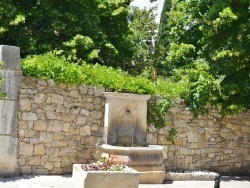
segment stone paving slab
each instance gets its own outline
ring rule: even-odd
[[[62,176],[58,176],[32,175],[27,175],[25,176],[18,177],[12,178],[0,178],[0,188],[74,188],[72,181],[71,175]],[[141,184],[140,183],[139,188],[214,188],[214,181],[167,181],[163,183],[165,184]],[[226,177],[222,177],[220,188],[250,188],[250,177],[228,177],[224,176]]]
[[[28,176],[24,176],[12,178],[0,178],[0,188],[74,188],[72,182],[71,176],[44,176],[40,175],[38,176],[26,175]]]

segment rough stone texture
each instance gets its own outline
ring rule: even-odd
[[[22,174],[59,174],[72,173],[72,163],[89,163],[94,161],[95,149],[96,141],[102,137],[103,133],[103,123],[104,101],[100,96],[100,92],[105,91],[104,89],[90,86],[69,86],[65,84],[58,84],[51,80],[44,80],[27,77],[23,77],[22,83],[19,95],[18,130],[19,140],[19,149],[18,156],[20,168]],[[88,101],[84,99],[92,99],[92,103]],[[91,106],[91,108],[85,108],[85,106]]]
[[[0,99],[0,134],[16,135],[17,131],[17,120],[18,106],[17,101],[3,100]]]
[[[148,134],[148,141],[152,140],[154,144],[162,144],[162,136],[164,136],[166,140],[172,127],[177,130],[177,134],[173,139],[176,145],[174,145],[169,142],[165,142],[163,146],[167,147],[166,154],[167,158],[165,158],[165,166],[166,170],[206,170],[227,175],[249,175],[250,173],[249,166],[250,168],[250,139],[249,132],[250,110],[247,110],[241,113],[238,113],[232,116],[221,117],[217,110],[210,107],[210,111],[209,115],[199,116],[196,120],[192,115],[186,108],[186,107],[182,100],[178,99],[178,103],[175,103],[171,108],[166,120],[169,125],[166,128],[160,129],[154,135],[157,139],[157,143],[152,138],[152,132],[149,125]]]
[[[99,156],[107,155],[105,156],[110,159],[110,155],[114,155],[116,156],[113,160],[114,163],[124,164],[130,167],[139,172],[139,183],[150,184],[162,184],[164,181],[165,171],[163,161],[163,147],[161,146],[154,145],[150,145],[147,147],[132,147],[114,146],[106,144],[101,144],[103,145],[97,146],[98,153],[100,152]],[[100,161],[100,156],[99,159]]]
[[[19,174],[19,167],[17,161],[17,149],[18,145],[17,134],[17,124],[18,104],[18,100],[19,88],[22,76],[22,72],[20,69],[20,48],[11,46],[0,45],[0,61],[3,62],[1,74],[3,81],[1,85],[1,92],[6,93],[5,97],[0,99],[0,141],[1,145],[0,150],[0,176],[14,176]]]
[[[4,80],[2,84],[2,92],[7,94],[5,98],[6,99],[17,99],[18,97],[19,92],[19,88],[22,76],[22,71],[17,69],[18,70],[10,70],[4,69],[1,71],[1,75]]]
[[[19,153],[18,157],[21,173],[34,174],[44,173],[51,174],[63,174],[72,172],[72,164],[77,163],[89,163],[95,161],[95,143],[103,143],[102,139],[104,124],[104,99],[100,93],[106,89],[82,85],[71,87],[64,84],[57,84],[51,80],[44,80],[27,77],[24,77],[20,91],[19,96],[20,103],[18,116]],[[185,105],[181,99],[174,99],[176,104],[172,106],[166,117],[167,128],[157,129],[149,125],[147,129],[147,144],[156,144],[164,146],[164,152],[165,166],[166,170],[176,170],[180,169],[199,170],[207,170],[224,174],[250,174],[250,111],[245,111],[232,116],[221,117],[216,109],[211,109],[211,113],[206,116],[199,116],[198,119],[194,119],[191,113],[187,110]],[[172,127],[179,133],[174,138],[175,146],[166,140]],[[44,167],[47,161],[53,163],[53,170],[50,169],[48,164]],[[22,145],[28,148],[28,154],[24,152]],[[31,163],[33,157],[40,157],[40,160],[36,160]],[[45,154],[42,151],[44,146]]]
[[[210,172],[196,172],[180,173],[170,172],[166,172],[165,176],[165,180],[168,181],[214,181],[217,174],[218,173]]]
[[[18,175],[19,173],[19,168],[17,164],[17,155],[16,157],[17,149],[17,139],[14,137],[13,137],[6,135],[0,135],[0,141],[1,145],[0,150],[0,177],[2,176],[6,177]]]
[[[83,171],[78,163],[73,165],[73,170],[72,179],[75,186],[75,187],[80,188],[92,188],[96,187],[101,188],[138,188],[139,184],[139,174],[137,171],[131,170],[130,172],[114,171]]]
[[[20,70],[20,60],[21,62],[20,53],[20,49],[19,47],[3,45],[0,45],[0,60],[3,62],[2,69],[9,69]]]

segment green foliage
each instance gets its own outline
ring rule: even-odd
[[[167,137],[167,141],[170,141],[173,145],[174,143],[174,138],[177,134],[177,130],[173,128],[171,128],[170,132],[169,130],[169,135]]]
[[[180,97],[180,94],[183,93],[186,87],[185,84],[187,83],[183,82],[174,82],[174,80],[168,79],[158,78],[158,80],[154,83],[155,85],[155,96],[153,101],[149,101],[148,104],[148,113],[147,115],[149,124],[153,125],[157,128],[161,128],[165,126],[166,126],[166,115],[169,110],[170,106],[173,104],[172,99],[178,97]]]
[[[250,66],[249,62],[250,56],[250,39],[249,35],[250,31],[249,23],[250,11],[250,1],[240,1],[226,0],[222,1],[212,0],[194,0],[190,1],[182,0],[165,0],[165,3],[168,7],[162,15],[166,18],[161,18],[160,29],[161,39],[165,40],[162,44],[165,48],[163,54],[164,59],[163,66],[167,68],[163,74],[173,76],[175,80],[182,82],[186,87],[182,95],[188,107],[193,111],[195,115],[206,112],[204,107],[209,104],[219,106],[223,115],[230,114],[250,108]]]
[[[165,126],[165,114],[168,110],[171,104],[170,99],[177,96],[183,89],[182,83],[174,84],[168,80],[160,79],[155,83],[151,81],[147,78],[141,76],[133,77],[127,73],[121,70],[117,70],[111,67],[102,66],[98,64],[92,65],[82,62],[75,64],[69,63],[66,57],[62,56],[58,56],[52,52],[48,52],[47,54],[39,55],[29,56],[22,60],[21,66],[23,71],[24,75],[29,76],[36,77],[44,79],[52,79],[56,81],[61,83],[65,83],[73,85],[77,84],[81,84],[97,86],[108,88],[114,91],[121,92],[128,92],[142,94],[149,94],[152,96],[157,95],[161,96],[162,99],[155,102],[150,102],[148,110],[148,123],[153,125],[159,128]]]
[[[157,8],[153,7],[148,9],[144,8],[145,9],[140,9],[137,7],[132,7],[130,15],[130,28],[133,32],[132,36],[132,40],[135,45],[135,50],[134,55],[132,61],[133,61],[133,65],[131,69],[129,69],[129,72],[135,75],[140,75],[143,71],[148,70],[152,71],[155,67],[155,62],[153,54],[154,50],[154,43],[156,36],[158,25],[155,20],[156,16],[153,11]],[[150,77],[152,77],[151,74]]]
[[[214,105],[218,105],[218,100],[220,96],[220,89],[219,85],[220,81],[216,80],[209,72],[209,65],[205,62],[201,60],[200,61],[196,61],[192,66],[192,67],[180,69],[176,70],[175,74],[181,77],[182,82],[185,83],[185,88],[182,92],[181,96],[186,102],[187,107],[192,111],[195,117],[196,117],[200,114],[204,114],[208,113],[208,111],[206,107],[208,104]]]
[[[134,77],[130,76],[125,72],[121,70],[116,70],[111,67],[102,66],[98,64],[90,65],[85,62],[81,62],[81,64],[75,64],[69,63],[66,57],[62,56],[56,56],[53,52],[49,52],[42,55],[29,56],[24,59],[21,64],[24,75],[46,79],[52,79],[59,82],[70,84],[85,84],[98,86],[102,86],[116,91],[131,92],[142,94],[143,93],[154,94],[154,85],[151,81],[146,78],[140,77]]]
[[[130,64],[133,53],[133,44],[130,39],[131,32],[129,28],[128,17],[130,0],[121,0],[117,1],[103,0],[63,0],[59,1],[43,0],[0,0],[0,44],[19,46],[21,50],[22,57],[35,54],[43,54],[49,51],[58,50],[69,59],[73,62],[77,62],[78,58],[93,64],[98,63],[103,65],[123,68]]]
[[[171,103],[170,100],[162,99],[161,100],[154,102],[156,101],[149,101],[148,103],[147,120],[148,124],[153,125],[157,128],[162,128],[166,126],[166,120],[165,115],[168,111],[170,107]]]

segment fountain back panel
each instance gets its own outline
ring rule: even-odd
[[[142,146],[146,146],[146,124],[147,104],[147,100],[151,97],[148,95],[141,95],[126,93],[122,93],[104,92],[103,95],[106,98],[105,103],[105,107],[104,130],[104,143],[106,144],[124,146],[130,146],[135,145]]]
[[[103,136],[104,144],[96,146],[100,157],[102,153],[113,154],[117,156],[114,162],[118,163],[122,163],[131,167],[138,171],[140,175],[140,183],[163,183],[165,174],[165,171],[163,163],[163,146],[149,145],[146,142],[146,130],[147,126],[146,122],[147,108],[147,101],[151,97],[148,95],[142,95],[127,93],[122,93],[104,92],[103,95],[105,99],[104,135]]]

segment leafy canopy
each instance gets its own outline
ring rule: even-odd
[[[171,68],[166,69],[165,75],[173,75],[177,79],[183,79],[186,83],[187,87],[183,95],[189,108],[197,114],[205,111],[204,107],[208,104],[217,105],[221,107],[222,114],[232,114],[238,111],[250,108],[250,18],[250,1],[244,0],[194,0],[190,1],[184,0],[165,0],[165,5],[170,6],[163,15],[167,18],[160,28],[164,27],[158,40],[166,40],[160,43],[165,47],[164,66]]]
[[[132,74],[137,75],[144,74],[144,75],[148,74],[148,77],[151,77],[150,73],[153,72],[155,62],[153,54],[154,54],[154,44],[158,27],[158,23],[155,22],[156,16],[154,12],[154,11],[157,7],[152,7],[148,9],[145,8],[141,9],[137,8],[139,7],[132,7],[132,10],[130,14],[130,28],[133,32],[132,36],[132,40],[135,45],[135,50],[134,55],[132,59],[132,66],[130,71]]]
[[[133,52],[133,44],[131,41],[130,32],[127,16],[129,12],[129,5],[132,0],[121,0],[117,1],[105,0],[62,0],[58,1],[44,0],[0,0],[0,43],[8,45],[12,45],[19,46],[23,57],[35,54],[42,54],[47,52],[56,50],[72,61],[77,61],[77,59],[81,59],[91,63],[97,63],[110,66],[123,68],[130,63]]]

